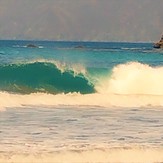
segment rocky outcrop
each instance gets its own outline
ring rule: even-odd
[[[154,48],[163,48],[163,36],[162,34],[161,40],[158,42],[154,44]]]
[[[37,48],[37,46],[33,44],[28,44],[27,47],[30,48]]]

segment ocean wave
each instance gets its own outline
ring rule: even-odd
[[[14,45],[11,47],[18,48],[29,48],[28,45]],[[45,47],[40,45],[38,46],[36,46],[36,47],[41,49]],[[34,46],[36,45],[30,44]]]
[[[0,67],[0,72],[1,76],[0,81],[0,108],[13,107],[21,107],[25,105],[43,105],[55,107],[59,105],[74,106],[89,106],[112,107],[150,107],[152,106],[163,107],[163,75],[163,67],[152,67],[148,65],[136,62],[132,62],[118,65],[110,69],[87,68],[80,65],[68,65],[60,62],[40,60],[38,61],[32,61],[22,64],[5,65]]]
[[[57,93],[79,92],[82,93],[91,93],[95,92],[93,85],[89,82],[87,78],[85,77],[83,72],[76,68],[72,69],[63,65],[51,62],[39,62],[36,61],[32,62],[16,64],[4,65],[0,66],[0,72],[1,76],[0,81],[0,90],[3,91],[13,92],[20,93],[25,93],[43,92],[56,94]]]

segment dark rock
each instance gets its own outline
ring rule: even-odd
[[[163,48],[163,41],[162,43],[158,43],[154,44],[154,46],[152,47],[157,48]]]
[[[37,48],[37,46],[33,44],[28,44],[27,47],[30,48]]]
[[[161,40],[159,42],[155,43],[153,47],[156,48],[163,48],[163,36],[162,34]]]

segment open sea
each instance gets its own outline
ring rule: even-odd
[[[44,41],[17,41],[1,40],[0,43],[0,163],[159,163],[163,162],[163,50],[159,49],[153,49],[153,43],[102,42]],[[36,46],[37,47],[30,47],[29,43]]]

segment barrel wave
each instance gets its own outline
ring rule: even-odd
[[[61,93],[78,92],[82,94],[93,93],[95,92],[94,86],[88,80],[84,75],[85,74],[80,73],[76,74],[73,70],[64,70],[64,72],[61,71],[54,63],[46,62],[30,62],[32,63],[11,64],[1,65],[0,68],[0,72],[1,76],[0,81],[0,90],[9,92],[25,94],[31,93],[40,92],[55,94]]]

